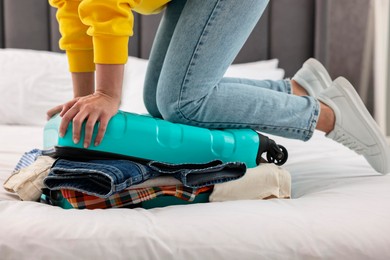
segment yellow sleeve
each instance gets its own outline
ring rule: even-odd
[[[65,50],[68,58],[69,68],[70,72],[91,72],[95,70],[95,67],[93,55],[93,48],[92,37],[86,34],[88,27],[82,23],[79,17],[78,11],[81,0],[49,0],[50,5],[58,9],[56,16],[59,23],[59,27],[61,35],[61,38],[59,42],[60,49]]]
[[[166,7],[167,3],[171,1],[172,0],[143,0],[143,1],[140,5],[136,6],[133,10],[138,13],[146,15],[155,14],[159,13]]]
[[[143,0],[83,0],[79,8],[79,14],[82,21],[85,24],[89,27],[87,34],[93,37],[94,55],[94,61],[98,64],[126,64],[128,57],[128,45],[129,37],[133,35],[133,27],[134,17],[131,10]]]

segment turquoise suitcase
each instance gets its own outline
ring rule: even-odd
[[[54,148],[59,156],[68,157],[88,157],[93,158],[100,157],[133,158],[139,160],[173,163],[206,163],[216,159],[225,162],[244,162],[248,168],[257,166],[261,161],[263,153],[267,153],[267,161],[279,165],[285,164],[288,156],[287,151],[283,146],[276,144],[273,140],[250,129],[209,129],[175,123],[145,115],[141,115],[122,111],[118,111],[116,115],[110,119],[103,141],[97,146],[92,145],[87,149],[83,148],[84,131],[82,131],[79,144],[74,144],[72,140],[72,124],[70,124],[64,137],[59,137],[58,132],[61,118],[57,115],[50,119],[44,127],[44,149]],[[96,125],[93,134],[93,141],[98,131]]]

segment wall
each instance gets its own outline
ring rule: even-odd
[[[371,0],[316,0],[316,41],[315,56],[324,63],[333,78],[340,76],[346,77],[354,86],[371,112],[374,112],[373,97],[372,76],[373,70],[368,71],[372,66],[373,59],[372,48],[370,48],[370,25],[369,20]]]
[[[388,101],[390,98],[390,93],[389,89],[390,85],[390,4],[388,0],[384,0],[385,4],[384,9],[384,28],[383,32],[386,38],[384,45],[385,49],[383,54],[386,58],[383,65],[384,66],[382,71],[383,73],[383,95],[378,95],[378,98],[384,98],[383,103],[384,103],[385,113],[386,128],[385,131],[388,137],[390,134],[390,105]]]
[[[390,30],[389,22],[390,22],[389,18],[390,8],[389,0],[374,0],[375,14],[375,61],[374,65],[375,71],[374,75],[375,77],[375,87],[376,91],[375,100],[375,118],[381,127],[383,132],[390,136],[390,106],[387,104],[389,99],[390,91],[387,90],[390,82],[389,78],[390,42],[389,38],[390,36],[389,30]]]

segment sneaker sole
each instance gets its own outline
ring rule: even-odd
[[[379,147],[381,152],[377,154],[367,154],[370,156],[381,155],[382,161],[387,162],[390,157],[390,149],[387,143],[386,139],[380,130],[376,122],[372,117],[365,105],[356,91],[349,81],[342,77],[338,77],[334,82],[334,83],[338,90],[347,96],[351,98],[347,99],[348,103],[358,111],[361,116],[362,120],[370,134],[374,139],[376,143]],[[384,165],[382,169],[376,169],[379,173],[385,174],[390,171],[390,165]]]

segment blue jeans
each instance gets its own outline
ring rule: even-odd
[[[272,81],[264,81],[236,78],[223,78],[225,72],[236,56],[261,16],[270,0],[209,0],[205,1],[187,0],[173,0],[168,6],[159,27],[151,52],[144,88],[144,100],[146,108],[151,115],[175,122],[210,128],[250,128],[263,132],[306,141],[311,137],[316,126],[319,113],[319,101],[309,96],[301,97],[291,95],[291,86],[289,80]]]
[[[246,167],[244,163],[235,162],[227,163],[223,163],[217,160],[203,164],[172,164],[157,162],[153,161],[145,164],[127,160],[92,160],[84,162],[58,159],[53,165],[49,174],[44,180],[45,186],[51,190],[70,189],[96,196],[106,198],[129,187],[143,182],[150,178],[162,175],[170,175],[181,181],[183,185],[192,188],[198,188],[237,179],[243,176],[246,171]]]

